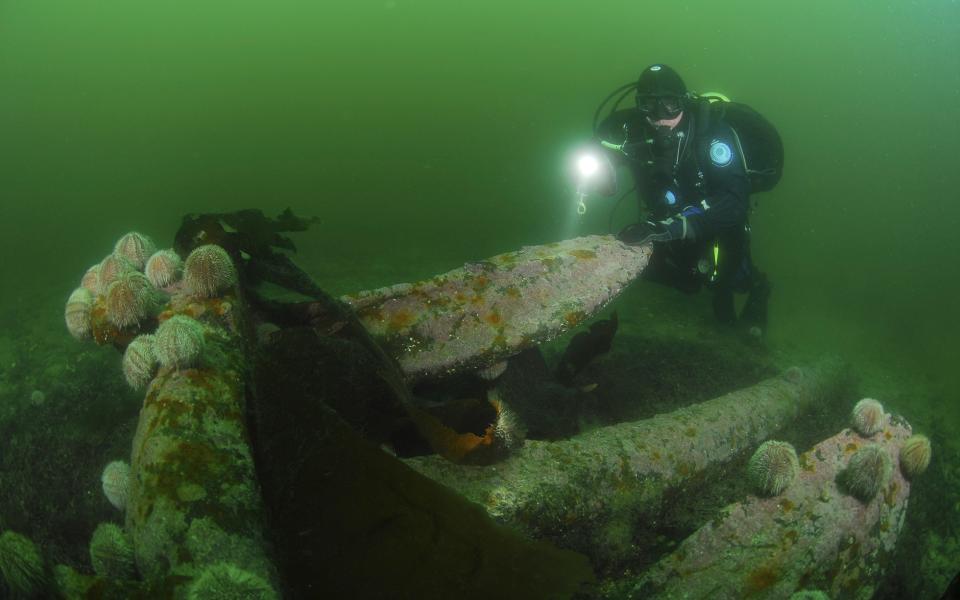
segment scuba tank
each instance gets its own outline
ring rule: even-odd
[[[782,177],[784,162],[784,149],[781,137],[775,126],[758,112],[746,104],[732,101],[725,95],[715,92],[689,95],[690,110],[697,110],[697,133],[704,131],[717,119],[724,119],[733,130],[736,141],[753,193],[768,191],[774,188]],[[592,130],[596,138],[602,137],[600,117],[608,103],[616,98],[610,107],[607,118],[617,112],[620,104],[634,89],[636,83],[627,83],[613,90],[600,104],[594,114]]]
[[[704,131],[717,119],[723,119],[732,128],[737,146],[753,193],[768,191],[774,188],[782,177],[784,162],[784,150],[782,140],[776,127],[758,112],[745,104],[732,101],[723,94],[715,93],[705,93],[693,97],[697,104],[698,132]]]

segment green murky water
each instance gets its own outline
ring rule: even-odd
[[[534,1],[443,2],[438,0],[166,2],[6,0],[0,3],[0,354],[0,399],[9,418],[31,393],[65,374],[56,368],[57,348],[73,344],[61,327],[62,303],[82,273],[123,232],[135,228],[163,241],[171,238],[183,213],[257,207],[273,213],[287,207],[322,219],[309,233],[295,235],[302,264],[333,293],[422,278],[474,259],[575,234],[605,232],[612,201],[599,198],[581,221],[575,218],[565,166],[576,144],[588,137],[593,109],[604,95],[655,61],[672,65],[695,91],[716,90],[756,107],[779,127],[786,146],[786,176],[774,191],[757,196],[753,218],[754,259],[774,283],[768,344],[778,352],[840,352],[862,372],[862,392],[887,399],[921,429],[939,424],[941,433],[960,425],[960,335],[958,246],[960,169],[960,4],[954,1],[673,3]],[[955,527],[919,551],[960,557]],[[954,437],[935,439],[935,456],[960,456]],[[920,488],[917,493],[956,499],[959,489]],[[934,462],[948,482],[960,479],[956,465]],[[615,215],[617,224],[629,222],[635,209],[630,201]],[[681,301],[701,319],[707,306]],[[952,523],[960,523],[960,506],[953,506]]]

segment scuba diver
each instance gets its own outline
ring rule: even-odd
[[[622,93],[611,114],[593,129],[614,161],[605,160],[604,176],[589,190],[607,196],[616,192],[614,163],[626,164],[631,171],[642,207],[646,206],[648,219],[627,226],[616,236],[626,244],[637,245],[653,242],[654,253],[643,277],[692,294],[705,285],[713,291],[713,312],[720,323],[736,324],[755,337],[762,337],[767,325],[767,306],[771,288],[767,276],[757,270],[751,259],[749,215],[751,191],[769,190],[779,179],[782,168],[783,147],[775,128],[753,110],[719,95],[699,96],[689,93],[681,77],[667,65],[656,64],[644,69],[637,82],[617,89],[598,108],[595,124],[605,104],[617,93]],[[632,89],[635,93],[635,107],[617,110],[617,105]],[[747,293],[747,300],[738,318],[733,293]],[[740,116],[747,128],[731,127],[731,116]],[[581,205],[586,193],[580,189]]]

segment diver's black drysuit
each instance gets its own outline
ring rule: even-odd
[[[623,143],[619,151],[612,151],[617,161],[626,164],[632,172],[641,202],[648,208],[650,223],[640,225],[654,228],[660,232],[654,245],[654,254],[643,276],[647,279],[667,284],[689,293],[696,292],[705,283],[714,290],[713,306],[716,319],[725,323],[737,322],[733,296],[734,292],[749,294],[739,321],[746,327],[756,326],[765,332],[770,288],[767,278],[754,267],[750,253],[749,204],[750,186],[734,131],[723,119],[711,114],[706,105],[691,102],[675,129],[655,128],[638,109],[617,110],[601,123],[597,133],[602,140]],[[631,231],[629,226],[619,236],[629,243]]]

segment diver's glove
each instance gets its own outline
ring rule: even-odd
[[[629,225],[624,228],[618,233],[616,238],[628,245],[641,245],[650,242],[662,242],[674,239],[674,235],[666,225],[660,222],[655,222],[647,221]]]

